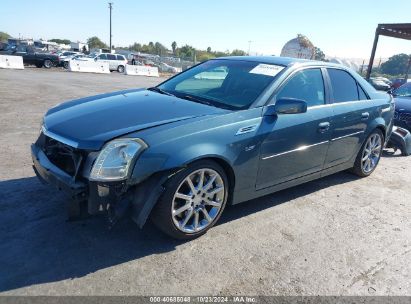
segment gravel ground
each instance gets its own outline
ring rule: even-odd
[[[411,203],[411,157],[384,157],[372,177],[360,179],[347,173],[341,173],[226,209],[219,223],[204,236],[191,242],[178,242],[165,237],[149,223],[142,231],[130,220],[124,220],[111,231],[107,230],[103,218],[94,218],[84,221],[66,222],[63,195],[43,185],[34,177],[29,150],[38,133],[41,116],[49,107],[69,99],[133,87],[146,87],[159,83],[161,79],[119,75],[115,72],[110,75],[79,74],[54,70],[27,68],[23,71],[0,69],[0,295],[304,295],[411,295]]]

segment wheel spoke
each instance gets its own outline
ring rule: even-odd
[[[207,210],[205,209],[206,208],[202,209],[202,211],[204,215],[206,220],[210,223],[212,220],[212,219],[209,214]]]
[[[206,193],[210,196],[214,196],[215,194],[220,192],[224,190],[224,187],[220,186],[221,187],[216,187],[216,188]]]
[[[187,183],[189,186],[192,194],[196,193],[196,188],[195,188],[190,176],[189,175],[186,179]]]
[[[192,200],[191,199],[191,196],[189,195],[184,194],[177,192],[175,195],[176,198],[182,199],[188,201]]]
[[[215,207],[220,207],[221,205],[221,203],[217,202],[207,198],[205,201],[206,205],[212,206]]]
[[[199,223],[199,213],[197,210],[194,215],[194,230],[197,231]]]
[[[202,170],[200,174],[200,178],[197,186],[197,189],[202,189],[204,185],[204,180],[205,170]]]
[[[192,216],[194,212],[194,210],[192,209],[190,210],[189,211],[183,221],[183,222],[180,223],[180,227],[184,228],[187,223]]]
[[[176,210],[174,210],[173,214],[176,216],[189,209],[190,207],[191,209],[191,205],[192,204],[188,203],[178,209]]]
[[[215,174],[211,177],[210,177],[209,181],[207,183],[203,188],[205,191],[208,191],[216,179],[217,178],[217,174]]]

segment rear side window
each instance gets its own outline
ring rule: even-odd
[[[325,103],[324,84],[321,69],[307,69],[298,72],[294,74],[280,90],[276,96],[276,100],[283,98],[293,98],[300,99],[306,101],[308,106],[322,105]]]
[[[328,69],[328,71],[332,87],[334,102],[338,103],[340,102],[355,101],[359,100],[357,84],[356,80],[347,72],[343,70],[333,69]]]
[[[116,60],[116,56],[111,54],[107,54],[108,61],[109,60]]]
[[[116,55],[117,59],[117,60],[121,60],[124,61],[125,60],[124,56],[120,55]]]
[[[359,98],[359,100],[367,100],[368,98],[365,92],[359,84],[357,84],[358,88]]]

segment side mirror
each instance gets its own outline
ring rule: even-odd
[[[303,100],[291,98],[283,98],[278,100],[277,100],[275,104],[269,105],[266,107],[264,115],[267,116],[271,116],[279,114],[294,114],[305,113],[307,110],[307,102]]]
[[[94,61],[97,61],[99,59],[96,57],[95,56]]]

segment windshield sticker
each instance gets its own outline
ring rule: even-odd
[[[284,67],[275,65],[265,64],[259,64],[248,73],[256,74],[265,75],[274,77],[275,76],[281,71],[285,68]]]

